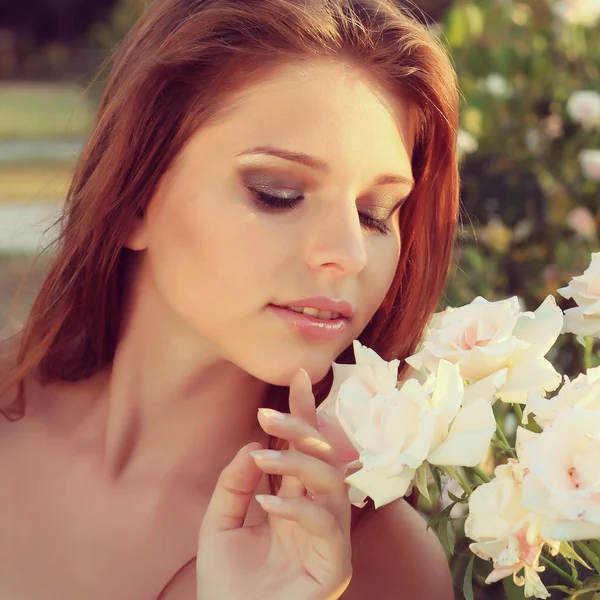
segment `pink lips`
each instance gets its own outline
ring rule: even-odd
[[[350,318],[354,312],[352,306],[349,302],[341,300],[334,300],[324,297],[316,297],[314,298],[308,298],[300,300],[296,300],[278,304],[278,306],[284,307],[310,308],[339,314],[343,317]]]
[[[315,339],[326,340],[335,340],[344,334],[348,325],[348,320],[353,313],[352,305],[345,301],[338,301],[320,297],[288,302],[283,305],[276,305],[272,304],[267,307],[304,336]],[[291,306],[298,308],[309,308],[341,314],[339,318],[327,320],[314,317],[291,310]]]

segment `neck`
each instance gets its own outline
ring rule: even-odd
[[[130,478],[188,485],[195,487],[213,486],[220,472],[242,446],[252,441],[267,443],[268,438],[260,428],[256,419],[257,409],[265,404],[268,384],[255,378],[222,357],[209,345],[188,329],[162,305],[160,297],[150,285],[133,295],[112,366],[101,391],[105,401],[100,403],[104,411],[103,470],[110,479]]]

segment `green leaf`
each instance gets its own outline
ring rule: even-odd
[[[463,583],[463,593],[466,600],[474,600],[473,589],[473,566],[475,558],[474,554],[469,561],[465,573]]]
[[[573,561],[577,562],[584,566],[586,569],[591,570],[591,567],[581,558],[570,544],[566,542],[562,542],[559,547],[559,551],[562,556],[565,557],[571,566],[573,566]]]
[[[450,557],[449,547],[448,549],[447,529],[444,524],[439,524],[435,529],[436,534],[446,554]]]
[[[446,522],[447,537],[449,554],[452,556],[454,554],[456,539],[456,533],[454,527],[453,521],[450,520]]]
[[[468,500],[469,496],[465,493],[460,497],[459,497],[455,495],[451,492],[447,491],[448,497],[453,501],[456,503],[463,504],[468,502]]]
[[[594,553],[598,556],[600,556],[600,540],[588,540],[586,543]]]
[[[435,483],[438,493],[439,496],[443,495],[442,494],[443,488],[442,490],[441,472],[439,468],[431,466],[431,473]]]
[[[507,600],[522,600],[525,598],[524,593],[524,586],[520,587],[515,584],[512,577],[507,577],[502,580],[505,595]]]
[[[427,463],[423,462],[416,472],[415,480],[416,486],[421,495],[429,502],[431,502],[427,482]]]
[[[595,570],[600,574],[600,557],[584,542],[577,542],[576,544],[578,548],[584,555],[590,563]]]

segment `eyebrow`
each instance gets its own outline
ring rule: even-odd
[[[241,153],[237,156],[248,155],[268,155],[277,157],[302,164],[323,173],[329,173],[331,169],[327,162],[319,158],[303,153],[291,151],[270,146],[257,146]],[[414,186],[414,180],[410,177],[392,174],[383,174],[376,178],[373,185],[378,186],[393,184],[400,184],[408,186],[412,189]]]

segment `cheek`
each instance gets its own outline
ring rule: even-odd
[[[374,313],[383,301],[394,279],[398,264],[401,246],[399,235],[392,231],[386,238],[378,239],[374,240],[373,245],[369,254],[369,264],[368,281],[365,281],[365,293],[367,294],[366,303],[369,307],[371,313]]]
[[[231,201],[231,195],[208,190],[191,198],[171,197],[169,203],[149,214],[150,230],[149,258],[156,283],[161,293],[175,310],[188,316],[199,313],[208,314],[216,321],[221,313],[233,315],[240,312],[240,297],[260,304],[269,292],[266,279],[277,253],[272,246],[277,242],[264,234],[255,217],[243,204]]]

